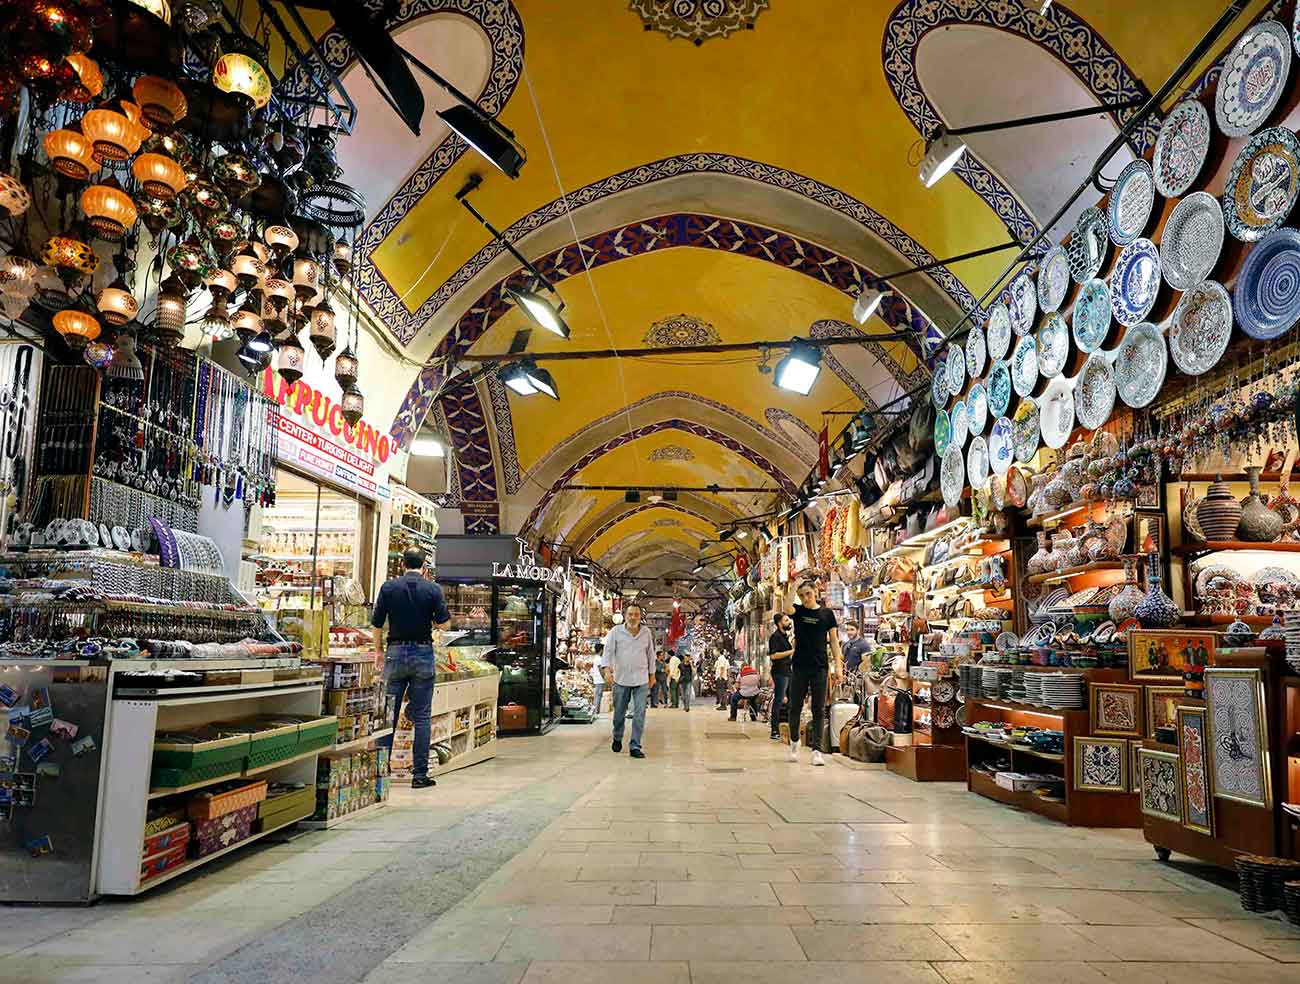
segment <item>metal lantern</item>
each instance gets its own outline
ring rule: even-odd
[[[267,268],[264,262],[248,252],[242,252],[231,258],[231,270],[237,278],[241,286],[246,289],[250,289],[263,282],[267,279]]]
[[[345,391],[357,383],[359,365],[350,345],[336,356],[335,363],[335,378],[341,388]]]
[[[131,91],[141,109],[144,121],[153,128],[168,128],[178,122],[186,115],[188,108],[186,99],[179,87],[172,82],[157,76],[145,75],[137,79]]]
[[[50,237],[43,246],[41,258],[44,263],[57,269],[62,277],[65,272],[81,275],[92,275],[99,266],[99,259],[90,246],[77,235],[70,233]]]
[[[334,351],[336,340],[336,315],[327,298],[311,310],[309,321],[310,330],[309,340],[323,361]]]
[[[176,160],[158,153],[146,153],[140,155],[133,163],[132,172],[146,194],[161,201],[170,201],[185,188],[187,181],[184,169]]]
[[[135,225],[139,214],[132,200],[115,178],[111,177],[103,183],[90,186],[82,192],[80,202],[90,230],[101,238],[113,242],[120,241],[126,232]]]
[[[299,256],[294,259],[292,285],[296,295],[305,301],[318,295],[321,269],[317,262],[309,257]]]
[[[258,312],[260,299],[256,299],[252,296],[254,292],[250,292],[244,303],[236,313],[230,319],[232,329],[239,337],[243,343],[263,330],[262,320]]]
[[[91,141],[81,133],[67,128],[53,131],[46,135],[43,142],[44,148],[54,170],[66,177],[79,181],[87,180],[89,176],[100,168],[100,163],[95,159]]]
[[[101,330],[99,322],[87,312],[74,308],[69,308],[58,312],[53,317],[53,323],[55,328],[71,348],[80,349],[99,335]]]
[[[336,271],[340,276],[346,276],[352,267],[352,257],[353,253],[351,244],[341,239],[335,243],[333,251],[333,264]]]
[[[246,43],[241,46],[250,50],[229,50],[219,58],[213,69],[212,81],[216,88],[232,96],[247,111],[264,108],[269,102],[272,94],[272,83],[268,72],[259,59],[252,53],[251,46]]]
[[[234,331],[228,311],[226,295],[214,293],[211,306],[200,323],[200,330],[206,335],[210,336],[214,342],[224,340],[233,336]]]
[[[186,313],[186,298],[183,283],[173,275],[165,279],[159,287],[154,326],[155,330],[164,344],[173,346],[178,345],[184,336]]]
[[[266,243],[272,250],[278,259],[282,259],[294,251],[299,246],[299,238],[292,228],[286,225],[270,225],[264,230],[263,237]]]
[[[139,303],[128,288],[124,278],[119,275],[111,284],[100,291],[96,297],[96,306],[100,316],[110,326],[117,327],[130,322],[139,313]]]
[[[340,405],[343,417],[348,424],[354,426],[360,421],[364,413],[364,396],[355,384],[344,388]]]
[[[287,382],[292,384],[302,377],[305,361],[305,350],[296,335],[291,335],[280,343],[276,361],[277,373]]]

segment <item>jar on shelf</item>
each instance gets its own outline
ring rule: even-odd
[[[1134,617],[1138,602],[1142,600],[1144,593],[1138,583],[1137,564],[1134,558],[1124,558],[1125,582],[1123,588],[1108,604],[1108,614],[1117,626]]]
[[[1177,625],[1181,613],[1176,603],[1163,590],[1158,555],[1153,553],[1148,555],[1147,564],[1147,591],[1135,608],[1135,614],[1143,628],[1169,628]]]
[[[1211,485],[1205,497],[1200,500],[1196,508],[1196,519],[1203,535],[1209,541],[1224,541],[1233,539],[1236,535],[1242,512],[1242,506],[1232,494],[1227,483],[1219,475]]]
[[[1048,537],[1046,531],[1041,530],[1037,533],[1038,549],[1026,562],[1026,570],[1028,574],[1033,575],[1044,573],[1055,568],[1048,565],[1052,563],[1052,551],[1048,545]]]
[[[1272,542],[1280,536],[1284,525],[1284,518],[1268,506],[1261,497],[1259,485],[1261,469],[1258,465],[1245,468],[1251,491],[1241,502],[1241,511],[1236,533],[1238,539],[1250,542]]]

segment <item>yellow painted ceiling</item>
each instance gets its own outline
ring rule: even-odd
[[[775,486],[775,482],[765,472],[742,456],[707,439],[678,429],[666,429],[615,448],[578,472],[571,482],[575,484],[605,485],[610,484],[698,485]],[[655,448],[669,443],[690,450],[695,458],[691,461],[650,461],[647,456]]]
[[[688,515],[666,509],[648,509],[630,516],[590,543],[583,552],[597,558],[634,535],[651,531],[657,540],[670,541],[684,545],[694,555],[701,540],[714,537],[716,532],[712,525]],[[679,522],[677,526],[657,526],[662,520],[673,520]]]

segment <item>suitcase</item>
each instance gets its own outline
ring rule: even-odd
[[[839,737],[846,724],[856,718],[861,710],[858,704],[850,702],[837,702],[831,705],[829,712],[830,732],[834,745],[831,751],[840,750]]]
[[[527,708],[523,705],[513,703],[498,707],[498,731],[521,731],[527,729]]]

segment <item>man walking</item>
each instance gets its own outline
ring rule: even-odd
[[[652,706],[661,707],[666,705],[668,698],[667,676],[668,672],[665,654],[661,650],[658,654],[653,678],[651,682],[651,689],[654,699]]]
[[[836,629],[838,624],[833,611],[821,605],[814,582],[804,582],[797,593],[801,603],[793,606],[792,615],[795,637],[791,676],[788,718],[791,740],[788,758],[792,762],[798,762],[799,729],[805,698],[812,696],[812,766],[824,766],[824,760],[820,749],[830,669],[827,644],[834,655],[834,676],[839,677],[843,661]]]
[[[595,645],[595,652],[591,672],[591,677],[593,685],[592,716],[597,718],[600,714],[603,694],[606,689],[603,672],[600,665],[600,659],[604,644],[598,641]]]
[[[780,741],[779,724],[782,719],[782,709],[789,687],[791,660],[795,650],[790,639],[793,625],[790,615],[778,612],[774,617],[774,631],[769,638],[768,645],[773,691],[769,714],[771,728],[770,739]],[[797,740],[797,734],[792,734],[792,739]]]
[[[719,654],[713,668],[715,680],[716,705],[718,709],[725,709],[727,705],[727,699],[729,680],[730,662],[725,655]]]
[[[436,672],[432,635],[434,627],[442,631],[450,625],[451,618],[440,587],[424,577],[425,553],[411,546],[403,552],[404,574],[385,583],[380,589],[372,612],[372,633],[376,667],[383,670],[387,693],[395,699],[394,731],[400,717],[403,698],[408,701],[407,715],[414,727],[411,789],[426,788],[437,784],[428,774],[431,734],[430,712]],[[393,738],[391,734],[380,740],[391,751]],[[387,646],[385,650],[383,629],[388,623]]]
[[[642,747],[646,704],[650,683],[655,670],[655,650],[651,630],[642,624],[642,607],[634,602],[624,609],[624,624],[614,626],[606,636],[600,662],[607,683],[613,686],[612,752],[621,753],[626,712],[631,701],[633,714],[630,748],[631,758],[645,759]]]
[[[694,691],[694,664],[691,656],[687,654],[681,661],[679,668],[679,696],[681,704],[685,711],[689,712]]]
[[[680,671],[682,661],[678,656],[675,649],[669,650],[668,671],[671,707],[675,709],[679,707]]]

